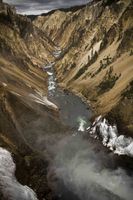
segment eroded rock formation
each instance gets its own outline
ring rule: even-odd
[[[80,95],[84,96],[86,100],[90,101],[97,114],[105,114],[111,113],[110,118],[117,122],[120,126],[125,127],[132,133],[133,129],[132,120],[133,108],[131,94],[129,99],[126,91],[130,91],[132,94],[133,67],[132,65],[133,61],[132,50],[133,52],[133,27],[132,22],[133,16],[132,11],[133,7],[133,3],[131,0],[125,1],[121,0],[119,1],[94,1],[83,7],[73,10],[74,9],[66,10],[56,10],[52,13],[46,15],[38,16],[33,23],[43,31],[47,31],[47,35],[58,45],[63,49],[62,55],[61,55],[56,64],[56,71],[61,86],[68,88]]]

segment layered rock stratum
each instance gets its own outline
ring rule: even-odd
[[[45,197],[49,198],[51,192],[48,186],[46,174],[48,163],[47,154],[42,155],[42,147],[34,146],[33,144],[37,145],[37,141],[36,137],[39,136],[41,129],[43,134],[48,134],[49,127],[48,122],[51,119],[55,127],[60,127],[51,129],[50,133],[58,132],[61,126],[58,126],[57,106],[48,101],[47,96],[47,75],[43,72],[43,68],[47,63],[52,62],[54,58],[52,53],[55,48],[53,43],[43,32],[33,25],[30,19],[25,16],[16,14],[16,10],[14,7],[4,3],[0,3],[0,147],[6,149],[6,150],[1,149],[1,157],[3,163],[0,167],[0,177],[3,177],[3,173],[5,173],[5,179],[11,178],[14,182],[14,176],[13,179],[8,176],[8,171],[11,166],[12,169],[13,162],[10,163],[11,157],[9,160],[9,153],[10,151],[17,166],[15,173],[18,180],[21,184],[29,186],[37,192],[39,200]],[[11,185],[14,183],[8,182],[0,183],[2,190],[0,189],[0,200],[6,200],[8,195],[10,199],[14,199],[9,194],[7,184],[10,184],[10,193],[14,190]],[[3,192],[1,192],[5,187],[5,196],[3,196]],[[1,170],[5,170],[2,174]],[[19,186],[19,183],[15,183]],[[19,194],[19,187],[18,192]]]
[[[58,107],[47,100],[47,74],[43,71],[43,67],[51,62],[55,62],[55,67],[58,83],[63,89],[67,89],[84,98],[93,109],[96,116],[103,115],[109,119],[110,123],[114,123],[118,125],[118,129],[120,134],[133,136],[133,38],[133,1],[131,0],[99,0],[95,0],[84,6],[79,6],[67,9],[54,10],[49,13],[38,16],[23,16],[16,13],[16,9],[12,6],[0,2],[0,147],[5,148],[11,152],[17,166],[16,177],[21,184],[30,186],[36,192],[39,199],[52,199],[52,195],[47,180],[47,170],[49,159],[41,145],[38,147],[36,137],[39,134],[53,134],[58,133],[62,128],[64,132],[64,125],[59,124],[58,115]],[[59,57],[54,57],[53,52],[57,49],[61,49],[61,53]],[[49,132],[49,119],[53,122],[53,127]],[[4,200],[3,196],[0,192],[0,199]]]
[[[36,17],[33,22],[38,28],[47,33],[47,34],[56,44],[62,48],[62,54],[56,63],[56,70],[59,83],[62,87],[70,89],[79,95],[83,96],[89,102],[90,102],[96,112],[96,115],[101,114],[110,116],[113,122],[117,122],[124,130],[119,131],[126,133],[133,133],[133,123],[132,119],[133,111],[133,103],[132,99],[133,95],[133,52],[133,22],[132,24],[133,16],[133,3],[131,0],[123,1],[125,0],[113,1],[109,0],[107,1],[93,1],[85,6],[68,9],[55,10],[48,14]]]

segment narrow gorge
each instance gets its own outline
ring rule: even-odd
[[[0,0],[0,200],[132,200],[133,193],[132,189],[133,185],[133,22],[133,0],[93,0],[84,5],[80,5],[68,8],[63,8],[53,9],[49,12],[38,15],[25,15],[19,14],[15,7]]]

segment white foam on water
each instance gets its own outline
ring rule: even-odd
[[[106,146],[112,151],[116,154],[121,155],[127,155],[133,157],[133,138],[124,136],[125,135],[119,135],[118,132],[116,125],[110,125],[108,121],[104,118],[101,117],[103,116],[99,116],[93,123],[92,126],[87,128],[87,130],[92,137],[97,138],[97,139],[102,138],[102,142],[104,146]]]
[[[42,66],[42,68],[44,71],[52,69],[53,65],[55,64],[55,62],[51,62],[46,65]]]
[[[48,80],[48,91],[50,96],[54,95],[54,94],[56,87],[56,80],[54,76],[53,69],[52,71],[53,64],[52,64],[48,66],[52,66],[50,68],[51,70],[47,71],[48,77],[49,75]],[[49,69],[49,68],[45,68],[45,69]]]
[[[60,55],[62,51],[59,49],[55,51],[54,50],[53,54],[57,59]]]
[[[9,200],[37,200],[37,197],[35,193],[32,189],[27,186],[24,186],[20,184],[17,180],[15,176],[15,171],[16,167],[10,152],[5,149],[0,147],[0,189],[4,198],[8,199]]]
[[[50,77],[51,76],[54,74],[51,72],[47,71],[47,73]]]
[[[49,65],[44,66],[43,68],[44,70],[49,69],[52,67],[50,63]]]
[[[51,81],[50,83],[49,81],[48,89],[49,91],[54,90],[55,90],[56,87],[55,82]]]

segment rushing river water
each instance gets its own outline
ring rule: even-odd
[[[73,128],[76,128],[76,130],[83,131],[87,128],[89,124],[89,120],[91,116],[91,112],[88,106],[83,102],[81,100],[78,96],[76,96],[70,92],[68,91],[64,91],[60,88],[57,86],[56,79],[53,66],[55,64],[50,64],[44,67],[44,70],[46,70],[48,75],[48,99],[57,105],[59,109],[59,113],[60,121],[66,125],[67,125]],[[87,122],[88,120],[88,124]]]
[[[90,110],[86,104],[82,102],[80,98],[67,91],[63,91],[57,86],[56,82],[56,78],[54,72],[54,63],[44,67],[44,70],[46,70],[49,77],[48,80],[48,84],[49,100],[56,104],[58,106],[59,110],[60,121],[65,124],[73,128],[73,134],[65,137],[53,146],[53,151],[54,159],[51,165],[50,174],[57,174],[54,177],[51,175],[51,181],[54,186],[54,191],[56,196],[55,199],[68,200],[124,200],[131,200],[133,196],[132,188],[133,184],[132,175],[128,176],[128,166],[125,170],[121,167],[115,158],[114,154],[109,151],[105,148],[102,145],[98,140],[94,140],[99,136],[95,134],[92,138],[89,136],[87,139],[87,135],[84,131],[88,129],[90,131],[90,135],[94,132],[97,133],[93,130],[98,128],[97,127],[98,122],[100,127],[103,122],[98,121],[100,118],[91,126],[87,128],[90,124],[89,120],[92,114]],[[111,133],[108,137],[106,133],[106,141],[103,135],[103,144],[109,140],[109,136],[112,142],[114,138],[116,127],[112,128],[113,129],[107,127],[112,127],[106,123],[105,129],[103,125],[104,132],[109,132],[110,129],[113,136],[111,139]],[[121,149],[122,148],[129,144],[125,142],[122,147],[120,144]],[[56,180],[54,185],[54,178]]]
[[[32,116],[32,121],[29,123],[25,123],[25,119],[28,119],[27,113],[22,116],[24,120],[23,133],[26,141],[36,150],[42,151],[42,153],[47,151],[50,157],[50,162],[47,177],[48,183],[52,190],[53,194],[53,200],[133,200],[133,166],[123,165],[123,163],[127,163],[124,156],[121,160],[115,153],[132,156],[132,139],[117,136],[117,130],[116,126],[112,126],[104,119],[100,117],[91,125],[90,120],[92,113],[89,107],[81,99],[70,92],[61,90],[57,84],[54,69],[54,63],[49,63],[48,65],[43,67],[43,69],[48,75],[48,99],[59,108],[59,116],[58,123],[52,120],[51,114],[46,111],[43,119],[38,116]],[[38,200],[33,190],[26,186],[21,185],[16,179],[14,174],[15,170],[15,163],[14,163],[10,153],[6,150],[0,148],[0,186],[6,198],[10,200]],[[59,50],[54,53],[57,58],[62,51]],[[58,128],[63,125],[63,128]]]

